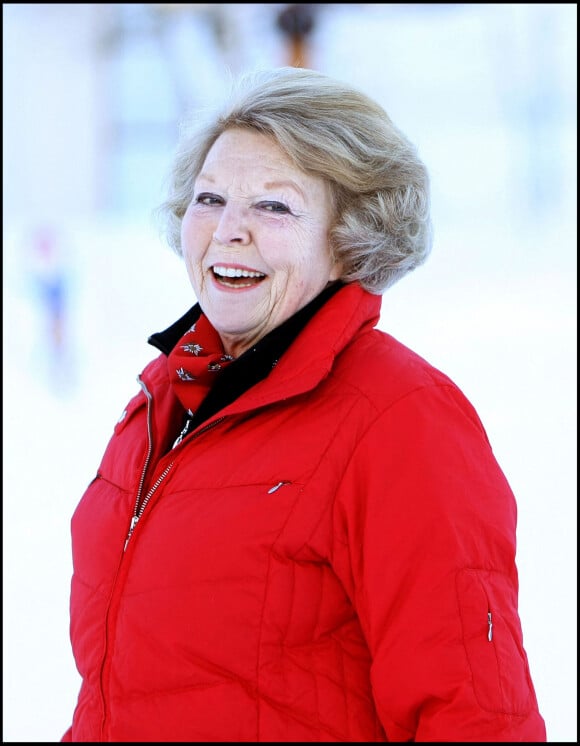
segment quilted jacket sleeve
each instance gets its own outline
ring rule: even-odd
[[[515,562],[516,512],[515,499],[494,457],[483,428],[472,406],[454,386],[435,385],[416,390],[379,414],[361,438],[345,472],[335,505],[335,566],[356,607],[373,658],[371,677],[376,706],[389,741],[546,741],[546,735],[530,675],[518,613],[518,580]]]

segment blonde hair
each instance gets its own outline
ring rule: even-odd
[[[233,128],[246,128],[271,136],[294,163],[305,172],[322,178],[330,185],[335,207],[335,218],[329,234],[332,254],[343,265],[343,282],[358,282],[371,293],[380,294],[406,274],[424,262],[431,250],[432,238],[428,173],[414,146],[394,124],[380,105],[359,90],[319,72],[302,68],[284,67],[247,73],[233,84],[229,98],[218,110],[191,120],[189,126],[182,126],[181,136],[170,176],[168,198],[157,210],[170,248],[181,254],[181,222],[193,195],[193,185],[213,144],[224,131]]]

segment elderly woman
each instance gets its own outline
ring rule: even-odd
[[[376,102],[350,87],[314,71],[284,67],[245,79],[221,111],[185,134],[174,165],[169,197],[163,207],[169,244],[183,256],[197,303],[166,330],[148,339],[160,352],[138,377],[140,388],[117,423],[98,470],[74,513],[71,639],[82,684],[72,723],[63,741],[546,741],[522,640],[515,559],[516,503],[473,406],[448,377],[377,327],[383,291],[425,260],[431,244],[427,171],[413,147]]]

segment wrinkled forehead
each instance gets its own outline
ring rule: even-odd
[[[255,131],[238,129],[229,129],[220,135],[209,150],[195,183],[217,184],[223,182],[239,181],[249,186],[277,190],[281,189],[294,191],[305,199],[323,199],[334,204],[333,193],[329,181],[319,176],[305,171],[298,167],[272,137]]]

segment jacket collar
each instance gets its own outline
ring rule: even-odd
[[[213,384],[195,411],[190,423],[192,428],[209,419],[212,415],[226,407],[260,381],[268,376],[300,332],[325,303],[342,287],[342,283],[332,283],[317,296],[283,323],[274,329],[236,359],[228,364],[214,377]],[[182,342],[177,342],[177,347]]]
[[[241,413],[310,391],[329,374],[336,358],[355,336],[375,327],[379,320],[382,297],[365,291],[357,282],[342,286],[319,308],[298,333],[267,377],[254,385],[220,411],[219,416]],[[164,331],[151,335],[147,341],[166,355],[201,314],[201,307],[197,304]],[[213,415],[205,423],[218,419],[218,415]]]
[[[366,291],[357,283],[351,283],[343,286],[315,315],[305,327],[287,351],[269,377],[269,390],[283,398],[310,390],[329,374],[336,358],[351,341],[356,336],[375,327],[379,320],[382,297]],[[260,393],[256,386],[256,394]]]
[[[201,314],[201,308],[199,304],[194,304],[184,315],[163,331],[151,334],[148,338],[148,343],[160,350],[163,354],[168,355],[180,339],[197,320]]]
[[[374,328],[379,321],[382,297],[369,293],[356,282],[344,286],[317,311],[282,356],[278,363],[265,379],[259,382],[223,410],[220,415],[236,414],[245,412],[310,391],[329,375],[336,358],[356,336]]]

